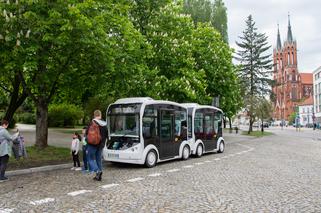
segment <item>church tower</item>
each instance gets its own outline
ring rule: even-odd
[[[282,46],[280,33],[279,30],[279,25],[278,27],[276,47],[273,51],[274,71],[274,76],[275,84],[272,89],[275,96],[274,109],[274,118],[278,120],[288,120],[289,116],[295,111],[296,103],[300,100],[302,96],[300,86],[300,76],[298,71],[297,60],[297,46],[296,42],[293,38],[292,30],[289,15],[288,20],[288,24],[287,37]]]

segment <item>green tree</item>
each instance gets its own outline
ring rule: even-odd
[[[220,33],[224,41],[224,42],[228,43],[228,36],[227,17],[227,9],[223,1],[224,0],[215,0],[214,2],[213,9],[213,13],[211,18],[211,22],[214,28],[218,30]]]
[[[249,15],[246,21],[246,28],[243,32],[243,35],[239,37],[241,40],[240,42],[236,42],[237,46],[240,48],[237,52],[237,58],[240,63],[240,72],[239,72],[241,81],[244,91],[244,98],[250,119],[250,123],[248,132],[250,135],[255,118],[254,108],[256,103],[256,98],[262,96],[269,94],[271,92],[270,87],[272,81],[270,77],[272,65],[271,54],[265,53],[272,46],[268,45],[266,34],[258,33],[255,24],[251,15]]]
[[[227,9],[224,4],[223,0],[216,0],[213,2],[209,0],[184,0],[184,5],[183,9],[185,14],[190,14],[196,27],[198,23],[204,23],[208,22],[221,34],[222,38],[225,43],[228,43],[227,20]]]
[[[152,47],[152,56],[148,62],[150,70],[154,70],[157,74],[153,86],[156,92],[156,97],[163,99],[171,100],[179,102],[194,101],[202,103],[208,99],[205,89],[206,87],[205,74],[204,70],[195,70],[195,60],[193,56],[193,34],[194,26],[190,17],[181,14],[182,10],[180,4],[172,3],[161,9],[159,16],[155,16],[148,25],[146,38]]]
[[[273,106],[271,102],[265,98],[263,97],[258,97],[260,98],[256,98],[256,104],[254,110],[255,117],[259,118],[261,121],[261,131],[264,132],[264,126],[263,124],[264,120],[269,120],[272,116]]]
[[[121,26],[123,5],[110,1],[79,1],[69,0],[47,1],[43,0],[35,1],[20,0],[14,2],[12,1],[0,2],[0,11],[6,10],[7,16],[1,14],[1,33],[5,41],[16,41],[16,43],[10,47],[13,54],[11,61],[20,67],[13,70],[13,74],[18,74],[23,86],[27,93],[34,102],[36,106],[36,145],[43,148],[47,146],[48,124],[48,106],[57,92],[58,88],[77,85],[77,81],[83,77],[89,82],[99,84],[104,82],[109,73],[113,71],[115,61],[113,59],[113,40],[109,38],[114,36],[111,24],[118,20]]]
[[[222,41],[221,36],[215,29],[208,24],[204,24],[200,23],[194,31],[193,36],[193,55],[195,59],[196,65],[195,64],[197,70],[202,70],[205,72],[207,85],[206,92],[210,97],[220,97],[220,106],[228,117],[230,118],[240,109],[241,105],[240,86],[238,83],[238,79],[236,70],[232,63],[232,50],[227,44]],[[207,102],[208,105],[211,102]]]

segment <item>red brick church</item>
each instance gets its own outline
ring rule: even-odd
[[[273,77],[275,81],[275,86],[273,86],[272,90],[275,96],[273,116],[275,120],[289,120],[289,116],[295,111],[296,106],[306,99],[312,96],[313,88],[313,77],[312,73],[301,73],[298,71],[297,50],[297,43],[293,38],[291,26],[289,17],[288,23],[288,27],[287,38],[282,47],[279,29],[278,27],[277,44],[273,51],[274,68],[274,72]]]

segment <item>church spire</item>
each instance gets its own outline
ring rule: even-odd
[[[293,42],[293,38],[292,33],[290,21],[290,14],[288,14],[288,28],[287,37],[287,41],[288,43],[292,43]]]
[[[281,50],[282,46],[281,45],[281,41],[279,29],[279,25],[278,23],[278,27],[277,40],[277,50]]]

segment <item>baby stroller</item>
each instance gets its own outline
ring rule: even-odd
[[[25,147],[24,138],[17,128],[17,132],[16,133],[12,135],[12,140],[13,142],[12,149],[14,157],[18,160],[20,159],[20,157],[26,158],[27,156],[26,148]]]

